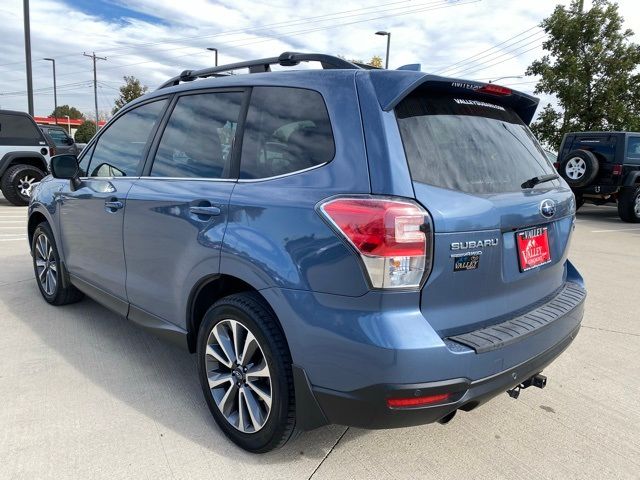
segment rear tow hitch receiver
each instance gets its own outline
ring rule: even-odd
[[[540,374],[536,374],[515,387],[511,389],[507,390],[507,394],[512,398],[517,399],[519,396],[521,390],[533,386],[540,389],[545,388],[547,380],[546,376]]]

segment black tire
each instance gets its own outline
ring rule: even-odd
[[[36,167],[29,165],[18,164],[10,167],[4,173],[0,182],[0,187],[5,198],[11,203],[18,206],[24,206],[29,204],[30,198],[30,194],[25,194],[25,186],[24,182],[29,181],[32,183],[40,182],[45,175],[43,171]]]
[[[39,290],[43,297],[48,303],[58,306],[77,302],[83,298],[83,294],[72,285],[69,282],[64,270],[64,266],[60,260],[54,236],[48,223],[43,221],[35,229],[31,244],[34,272]],[[48,272],[52,272],[50,279],[55,279],[55,287],[49,290],[48,289],[54,282],[47,283],[43,280],[43,271],[45,280]],[[49,256],[48,268],[37,265],[43,256]],[[46,245],[50,247],[50,254],[47,248],[43,248],[44,241],[40,238],[44,236],[46,239]]]
[[[295,420],[295,402],[291,358],[285,338],[273,313],[258,294],[250,292],[226,296],[217,302],[206,312],[198,333],[197,346],[197,360],[198,374],[207,404],[217,424],[229,439],[245,450],[255,453],[264,453],[282,446],[296,433]],[[271,407],[263,426],[257,431],[246,433],[238,428],[240,415],[236,416],[238,425],[233,425],[222,412],[214,398],[214,389],[209,386],[208,373],[214,374],[214,369],[207,370],[213,365],[223,369],[227,368],[210,354],[207,361],[207,346],[214,327],[224,328],[229,319],[238,322],[255,337],[268,366],[270,378]],[[244,408],[235,400],[240,398],[240,387],[249,387],[241,380],[235,384],[237,377],[231,374],[232,383],[216,389],[235,389],[232,408]],[[234,360],[232,369],[238,369]],[[237,363],[246,364],[245,359]],[[248,405],[245,395],[244,406]],[[249,414],[247,406],[245,417]]]
[[[618,210],[619,216],[623,221],[631,223],[640,223],[640,186],[636,186],[632,187],[624,187],[620,192],[618,199]]]
[[[599,163],[597,157],[591,152],[584,150],[576,150],[569,153],[562,162],[560,166],[559,173],[572,188],[584,187],[590,184],[596,179],[599,169]]]

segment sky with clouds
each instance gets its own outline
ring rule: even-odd
[[[282,0],[251,1],[243,0],[30,0],[35,115],[49,115],[53,109],[53,96],[51,63],[41,59],[48,56],[56,59],[59,105],[70,104],[91,116],[93,110],[92,61],[81,54],[93,52],[108,59],[98,62],[98,101],[100,111],[110,112],[124,75],[134,75],[151,89],[185,69],[213,66],[214,55],[207,47],[218,47],[220,64],[275,55],[288,50],[339,54],[348,58],[368,60],[375,54],[384,57],[387,39],[373,34],[380,29],[391,32],[390,69],[409,63],[421,63],[423,71],[481,80],[522,75],[532,60],[541,56],[544,34],[537,26],[559,3],[567,5],[570,1],[544,0],[412,0],[308,1]],[[0,37],[3,41],[0,57],[0,108],[27,111],[24,52],[23,7],[21,0],[3,0],[0,5]],[[640,43],[640,3],[636,0],[618,0],[627,27],[636,31],[635,41]],[[528,92],[535,88],[535,78],[506,78],[499,83]]]

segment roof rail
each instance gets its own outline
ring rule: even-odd
[[[179,75],[170,79],[162,84],[158,89],[164,88],[177,85],[182,82],[187,82],[202,78],[218,76],[223,76],[225,72],[246,68],[248,68],[250,73],[271,72],[270,66],[277,64],[284,66],[294,66],[305,61],[316,61],[321,63],[323,69],[359,69],[361,67],[341,58],[329,55],[313,53],[283,52],[280,56],[247,61],[207,68],[199,70],[185,70]]]

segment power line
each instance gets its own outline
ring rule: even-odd
[[[467,66],[466,68],[462,67],[462,69],[455,69],[447,75],[462,75],[472,70],[474,72],[484,69],[482,68],[478,69],[478,67],[481,67],[498,59],[509,55],[514,52],[516,52],[534,43],[540,43],[535,47],[533,47],[537,48],[543,44],[539,42],[545,38],[546,34],[531,41],[512,49],[505,52],[497,56],[494,56],[482,62],[480,62],[474,65]]]
[[[513,55],[509,58],[497,62],[467,73],[467,75],[470,75],[477,72],[485,70],[492,67],[506,62],[512,59],[523,55],[539,48],[542,46],[542,42],[532,48],[526,50],[515,55]]]
[[[536,32],[535,34],[526,37],[516,42],[511,43],[505,46],[509,50],[501,49],[494,52],[488,53],[472,61],[447,70],[446,71],[449,76],[453,72],[462,72],[480,65],[490,62],[511,52],[527,46],[544,39],[547,35],[543,32]],[[520,44],[526,40],[530,40],[526,43]],[[535,37],[532,40],[531,37]]]
[[[354,9],[308,17],[304,17],[300,19],[284,21],[265,25],[258,28],[254,27],[248,27],[240,29],[230,30],[213,34],[203,35],[178,37],[168,40],[157,42],[145,42],[122,47],[103,50],[99,53],[107,53],[133,49],[139,49],[150,46],[174,43],[181,40],[190,40],[204,38],[211,38],[220,36],[235,35],[243,33],[254,33],[275,27],[290,26],[294,26],[298,24],[313,23],[320,21],[325,21],[338,19],[342,18],[343,14],[375,9],[380,9],[382,7],[404,3],[409,3],[410,0],[403,0]],[[379,10],[371,13],[377,13],[402,8],[414,8],[420,5],[445,4],[449,2],[443,0],[431,1],[420,4],[415,4],[410,6]],[[73,57],[80,54],[79,52],[70,53],[64,54],[59,54],[55,56],[61,58]],[[23,64],[26,62],[9,62],[11,63],[0,64],[0,67],[19,64]],[[125,55],[110,55],[110,57],[117,57]],[[458,3],[461,0],[453,0]],[[367,13],[362,13],[358,15],[363,15]],[[328,17],[337,17],[335,18],[326,18]]]
[[[540,28],[536,25],[535,25],[501,42],[471,56],[454,63],[446,67],[436,71],[433,73],[439,73],[444,72],[449,70],[453,67],[462,63],[465,63],[485,53],[495,49],[514,39],[519,37],[531,31],[532,30]]]
[[[481,0],[472,0],[464,2],[460,1],[452,4],[445,2],[441,5],[417,9],[394,14],[337,24],[285,33],[280,35],[254,41],[232,45],[229,43],[218,43],[221,45],[236,47],[251,45],[268,42],[282,38],[293,36],[301,35],[318,31],[333,29],[360,23],[392,17],[407,15],[420,12],[436,10],[481,2]],[[208,55],[208,51],[207,52],[191,53],[168,57],[163,59],[138,62],[127,64],[117,65],[103,69],[102,71],[111,70],[150,63],[162,63],[163,61],[190,56]],[[63,76],[74,75],[86,72],[80,71],[62,74],[58,76]]]

